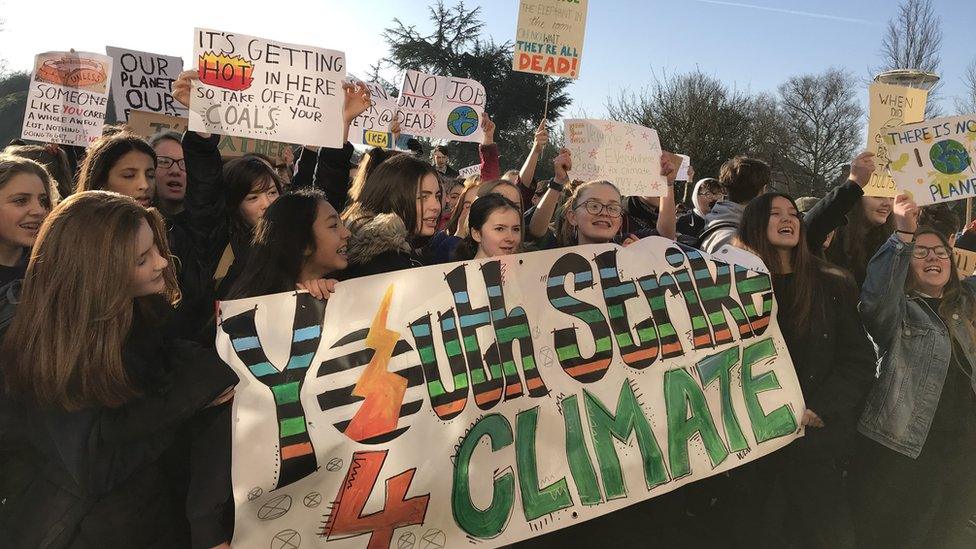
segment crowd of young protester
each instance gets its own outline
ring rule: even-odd
[[[54,146],[11,145],[0,156],[0,318],[3,391],[0,404],[0,539],[9,547],[227,547],[234,528],[230,489],[230,402],[237,379],[214,351],[214,300],[249,297],[298,289],[324,300],[336,291],[336,281],[423,266],[560,247],[614,242],[626,246],[653,234],[712,253],[729,244],[761,257],[771,274],[778,305],[778,319],[808,407],[801,415],[807,435],[784,449],[729,473],[520,546],[669,545],[812,547],[976,547],[976,476],[969,464],[976,449],[976,280],[959,275],[951,251],[959,226],[939,208],[918,208],[907,195],[894,199],[863,196],[875,162],[868,152],[853,159],[849,180],[818,201],[770,191],[771,169],[758,159],[737,156],[724,164],[718,177],[695,182],[690,211],[678,218],[674,186],[677,166],[661,161],[668,188],[664,196],[623,196],[612,181],[573,181],[572,154],[564,149],[554,158],[554,179],[537,182],[534,172],[549,135],[543,123],[521,168],[501,174],[493,123],[485,118],[479,175],[459,180],[445,148],[436,147],[427,160],[411,153],[371,149],[354,165],[352,144],[339,149],[303,147],[293,160],[251,155],[224,161],[215,135],[163,133],[147,141],[126,131],[109,132],[80,155]],[[371,104],[365,87],[344,85],[346,126]],[[174,86],[175,99],[187,105],[192,72],[183,74]],[[957,242],[962,245],[976,238],[976,223]]]

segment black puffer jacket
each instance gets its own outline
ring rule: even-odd
[[[381,214],[373,216],[367,215],[345,221],[351,233],[347,249],[349,266],[336,276],[342,280],[406,269],[423,265],[421,259],[409,243],[407,229],[400,217],[394,214]]]
[[[229,460],[219,459],[229,442],[229,406],[204,409],[225,389],[237,383],[237,377],[212,350],[181,341],[167,341],[145,323],[136,322],[122,353],[127,371],[143,394],[118,408],[99,408],[70,412],[39,408],[33,405],[13,402],[4,394],[0,407],[4,463],[0,513],[0,540],[9,548],[182,547],[190,545],[188,530],[192,533],[192,547],[210,547],[229,539],[229,529],[224,520],[230,495]]]

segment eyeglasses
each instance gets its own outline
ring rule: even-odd
[[[944,246],[939,246],[931,247],[916,245],[911,255],[916,259],[922,260],[927,258],[932,251],[938,259],[948,259],[950,256],[950,250]]]
[[[174,163],[181,171],[185,171],[185,164],[184,159],[176,159],[166,156],[157,156],[157,162],[158,168],[165,169],[169,169]]]
[[[610,203],[612,204],[603,204],[592,200],[588,200],[575,208],[584,207],[589,214],[594,215],[599,215],[605,211],[607,215],[613,218],[617,218],[621,216],[622,212],[622,207],[618,204]]]
[[[723,193],[713,193],[709,191],[698,192],[698,196],[706,197],[706,199],[717,198],[723,201],[727,196]]]

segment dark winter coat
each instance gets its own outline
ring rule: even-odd
[[[192,533],[192,547],[210,547],[229,539],[230,531],[224,519],[230,495],[229,460],[214,459],[214,446],[229,446],[229,407],[203,408],[238,379],[213,351],[184,341],[164,341],[159,331],[136,324],[122,352],[127,373],[143,394],[118,408],[92,408],[70,412],[47,409],[1,397],[0,410],[3,414],[0,455],[4,455],[0,500],[0,538],[6,548],[181,547],[190,545],[187,529]]]
[[[402,220],[396,214],[380,214],[373,216],[364,216],[354,219],[347,220],[347,225],[352,234],[349,239],[347,249],[349,265],[345,270],[338,274],[338,278],[345,280],[376,274],[390,272],[422,266],[422,260],[410,244],[407,230]]]

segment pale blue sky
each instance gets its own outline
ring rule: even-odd
[[[745,91],[774,91],[778,84],[793,74],[818,72],[830,66],[845,67],[864,79],[879,61],[878,52],[885,25],[899,3],[895,0],[744,0],[740,3],[712,0],[591,0],[580,79],[569,89],[575,101],[568,113],[584,110],[590,117],[605,114],[606,97],[622,87],[637,89],[651,81],[651,71],[684,71],[697,68]],[[208,27],[346,51],[350,72],[361,74],[387,50],[380,33],[396,17],[426,29],[426,0],[320,0],[211,2],[176,0],[138,3],[50,0],[42,4],[21,0],[0,0],[0,15],[5,21],[0,37],[0,53],[13,69],[29,69],[35,52],[73,48],[104,53],[105,44],[190,58],[193,26]],[[944,28],[943,56],[944,106],[951,113],[953,95],[962,94],[961,71],[976,54],[976,0],[934,0]],[[481,5],[487,33],[499,43],[513,38],[517,15],[517,0],[497,0],[489,2],[466,2],[470,6]],[[866,99],[865,88],[858,93]]]

